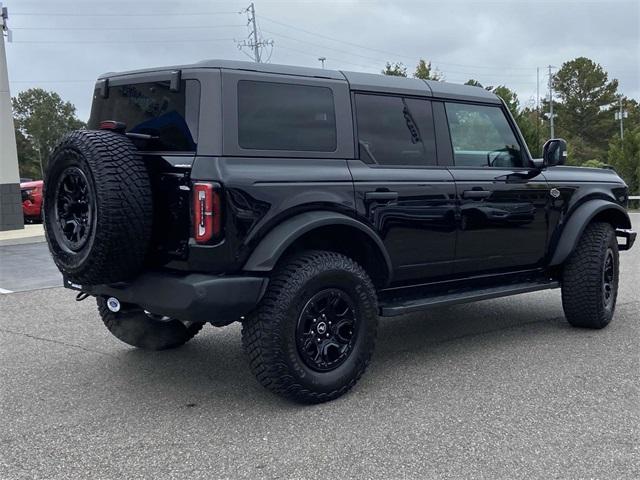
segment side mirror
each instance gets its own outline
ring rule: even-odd
[[[562,165],[565,163],[567,155],[567,142],[563,139],[559,138],[557,139],[551,139],[546,142],[543,147],[543,164],[545,167],[549,167],[557,165]]]

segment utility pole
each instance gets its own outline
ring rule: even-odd
[[[619,97],[619,111],[615,113],[614,118],[620,122],[620,136],[621,142],[623,141],[624,137],[624,129],[623,122],[624,118],[628,118],[628,112],[625,110],[623,110],[622,94]]]
[[[260,63],[262,62],[261,53],[261,49],[265,46],[273,46],[273,40],[264,40],[259,38],[254,3],[252,2],[247,8],[238,13],[243,14],[247,13],[247,24],[250,28],[248,39],[238,43],[238,47],[241,51],[245,47],[249,48],[252,52],[252,55],[249,55],[255,62]]]
[[[249,6],[250,12],[249,11],[250,19],[252,24],[253,38],[254,56],[256,63],[260,63],[261,59],[260,58],[260,53],[258,41],[256,24],[255,15],[255,9],[253,1]]]
[[[325,67],[325,65],[326,57],[320,57],[317,59],[321,62],[322,68],[323,70]]]
[[[537,67],[536,70],[537,85],[536,94],[536,153],[540,147],[540,88],[540,67]]]
[[[549,105],[550,111],[549,109],[550,131],[550,138],[554,138],[554,123],[553,102],[553,83],[552,78],[553,80],[552,69],[556,67],[549,65],[548,68],[548,72],[549,79],[548,77],[549,99]]]
[[[24,228],[18,163],[10,91],[8,77],[8,71],[5,47],[5,36],[11,39],[10,33],[7,23],[9,17],[7,8],[0,5],[0,231]]]

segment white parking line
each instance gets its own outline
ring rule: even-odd
[[[0,289],[0,294],[8,294],[13,293],[13,291],[1,288]]]

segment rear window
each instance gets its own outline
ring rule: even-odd
[[[162,81],[110,86],[108,92],[108,98],[102,98],[98,89],[94,93],[89,128],[97,129],[102,121],[113,120],[125,123],[127,132],[150,135],[156,138],[146,143],[145,149],[161,151],[195,151],[197,142],[197,123],[200,93],[200,83],[195,80],[183,80],[179,92],[170,91],[170,81]]]
[[[336,124],[333,93],[331,88],[305,85],[241,80],[238,84],[238,139],[240,147],[244,149],[332,152],[336,150]]]

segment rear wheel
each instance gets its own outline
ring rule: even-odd
[[[113,335],[123,342],[138,348],[150,350],[161,350],[174,348],[182,345],[194,337],[203,328],[203,323],[186,323],[179,320],[164,316],[156,315],[146,311],[139,307],[127,305],[117,312],[113,312],[109,309],[106,298],[97,297],[98,309],[104,324]]]
[[[619,273],[619,260],[618,247],[614,229],[610,224],[598,222],[588,225],[577,245],[564,267],[562,282],[562,299],[563,307],[567,321],[573,326],[578,327],[600,329],[608,325],[613,317],[617,297]]]
[[[272,276],[267,291],[256,313],[244,321],[242,333],[243,345],[248,355],[251,369],[263,386],[278,394],[300,402],[317,403],[335,399],[352,388],[364,372],[370,360],[374,347],[377,328],[377,302],[374,286],[365,271],[350,258],[333,252],[309,251],[291,258],[284,262]]]

